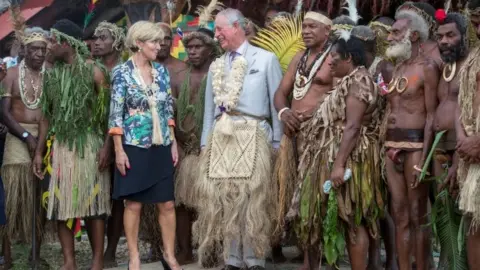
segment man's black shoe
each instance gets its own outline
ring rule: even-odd
[[[230,265],[226,265],[223,269],[222,267],[222,270],[240,270],[240,268],[235,266]]]

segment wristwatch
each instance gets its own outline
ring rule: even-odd
[[[25,131],[25,132],[22,133],[22,137],[24,141],[28,138],[29,134],[29,133]]]

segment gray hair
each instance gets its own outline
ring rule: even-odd
[[[245,31],[246,27],[246,20],[244,16],[239,10],[231,8],[228,8],[221,11],[216,15],[219,16],[223,16],[227,18],[231,25],[232,25],[236,22],[237,22],[241,29]]]
[[[44,28],[38,27],[29,27],[31,28],[27,28],[24,30],[24,34],[27,36],[31,35],[35,33],[41,34],[42,35],[46,38],[50,38],[50,32],[43,29]]]
[[[352,28],[351,34],[365,41],[368,40],[374,40],[376,36],[375,32],[369,27],[364,25],[360,25]]]
[[[348,25],[355,26],[356,24],[349,16],[345,15],[340,15],[332,20],[332,23],[335,25]]]
[[[401,10],[396,13],[395,18],[397,20],[405,19],[409,21],[409,29],[413,32],[418,32],[420,39],[422,42],[427,40],[429,36],[429,28],[428,24],[424,18],[415,12],[410,10]]]

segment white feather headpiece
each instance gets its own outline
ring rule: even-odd
[[[199,26],[203,26],[207,25],[209,21],[213,20],[212,12],[216,11],[220,11],[224,8],[224,4],[220,2],[217,1],[219,0],[211,0],[211,1],[206,7],[204,6],[199,6],[197,9],[196,13],[199,17]]]
[[[348,10],[349,16],[352,21],[356,24],[358,24],[358,22],[361,17],[358,12],[357,5],[356,7],[357,1],[358,0],[346,0],[347,7],[343,7],[343,8]]]
[[[445,3],[445,5],[444,9],[446,14],[448,14],[448,12],[451,6],[451,0],[447,0]]]
[[[348,41],[351,37],[351,30],[342,29],[338,29],[336,33],[338,34],[340,40],[341,39],[342,39],[346,41],[347,43]]]
[[[298,17],[299,16],[300,16],[303,6],[303,0],[298,0],[296,5],[295,8],[294,16]]]

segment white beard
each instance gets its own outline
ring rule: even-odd
[[[390,58],[396,59],[398,61],[402,61],[406,60],[410,58],[412,53],[412,45],[410,40],[408,38],[408,40],[400,42],[397,43],[388,47],[386,51],[386,56]]]
[[[410,30],[407,30],[407,32],[404,37],[403,40],[394,44],[389,46],[386,51],[386,56],[390,58],[392,58],[398,61],[404,61],[410,58],[412,53],[412,44],[410,38]]]

